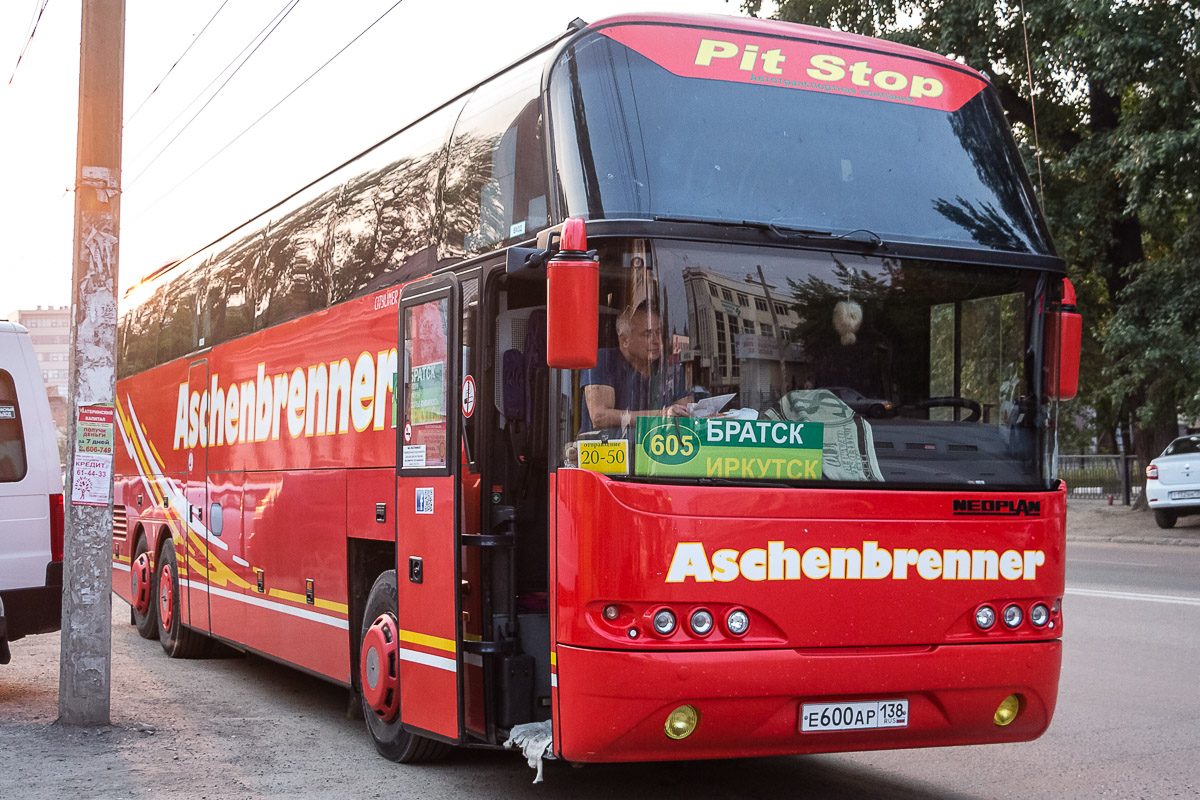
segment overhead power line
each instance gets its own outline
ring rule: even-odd
[[[277,14],[275,24],[268,24],[269,30],[258,42],[244,60],[241,61],[233,71],[192,117],[184,124],[158,153],[125,185],[126,189],[134,185],[171,146],[203,112],[261,47],[279,27],[299,2],[299,0],[290,0],[281,16]]]
[[[190,173],[151,203],[136,217],[131,222],[135,221],[168,196],[173,193],[252,129],[305,85],[399,6],[404,0],[398,0],[312,73],[297,85],[249,125],[198,166]]]
[[[166,79],[201,37],[230,0],[224,0],[201,30],[192,39],[188,45],[150,92],[126,120],[124,124],[128,124],[140,111],[161,86]]]
[[[154,146],[159,140],[169,132],[178,120],[182,117],[232,68],[237,64],[244,54],[257,44],[261,44],[260,40],[276,22],[293,4],[294,0],[285,0],[284,4],[280,7],[272,18],[243,47],[221,70],[217,72],[209,83],[201,90],[156,134],[136,153],[128,160],[135,161]]]
[[[49,0],[42,0],[40,7],[38,8],[26,41],[19,54],[12,73],[8,81],[8,85],[12,85],[14,79],[18,68],[29,46],[32,42],[36,33],[37,27],[48,4]]]

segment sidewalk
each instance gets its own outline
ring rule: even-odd
[[[1134,511],[1129,507],[1118,504],[1109,506],[1105,500],[1096,500],[1068,500],[1066,533],[1068,542],[1106,542],[1187,546],[1200,547],[1200,515],[1180,518],[1173,529],[1161,529],[1157,525],[1151,511]]]

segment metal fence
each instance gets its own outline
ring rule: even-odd
[[[1058,459],[1058,475],[1067,485],[1069,499],[1091,499],[1116,503],[1129,504],[1141,494],[1145,484],[1144,468],[1139,459],[1132,455],[1060,455]]]

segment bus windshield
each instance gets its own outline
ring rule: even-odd
[[[567,215],[594,219],[680,217],[762,222],[834,233],[865,229],[887,240],[1044,255],[1053,253],[1017,151],[991,88],[977,76],[948,64],[785,38],[745,37],[729,32],[643,24],[611,27],[579,39],[561,53],[550,75],[549,105],[554,153]]]
[[[640,239],[600,241],[600,349],[597,368],[562,374],[563,464],[632,477],[771,482],[847,481],[889,488],[1045,489],[1050,407],[1038,401],[1041,366],[1037,307],[1049,282],[1039,271],[838,253]]]

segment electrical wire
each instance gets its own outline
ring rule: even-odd
[[[161,201],[174,192],[229,148],[311,80],[399,6],[404,0],[398,0],[363,30],[355,36],[344,46],[249,125],[198,166],[190,173],[161,195],[130,221],[135,222]]]
[[[201,90],[153,137],[136,153],[127,160],[131,162],[135,161],[154,146],[165,135],[170,131],[177,121],[187,113],[221,78],[263,36],[288,8],[294,0],[285,0],[283,5],[259,32],[254,35],[251,39],[212,79],[205,87]]]
[[[277,16],[273,26],[269,23],[270,30],[258,42],[246,57],[234,70],[188,121],[184,124],[158,153],[125,185],[126,190],[138,181],[150,168],[206,109],[257,51],[278,28],[301,0],[290,0],[283,14]]]
[[[134,119],[171,73],[205,32],[230,0],[224,0],[198,34],[196,34],[180,56],[175,61],[163,76],[130,116],[123,122],[126,126]]]
[[[23,58],[34,38],[39,23],[50,0],[42,0],[41,6],[37,10],[35,19],[32,22],[32,26],[27,39],[20,52],[13,70],[7,84],[11,86],[16,75],[17,70]]]
[[[1030,102],[1036,161],[1038,170],[1039,184],[1039,195],[1038,199],[1044,210],[1044,184],[1043,180],[1040,145],[1038,139],[1038,132],[1036,116],[1036,109],[1031,62],[1026,24],[1026,14],[1024,6],[1024,0],[1021,0],[1021,17],[1027,68],[1027,74],[1030,93]]]

